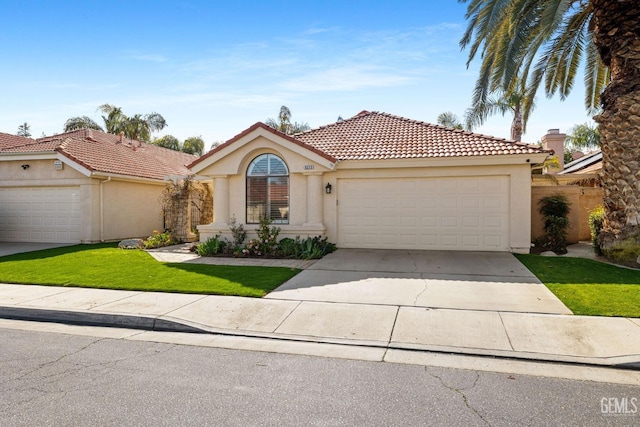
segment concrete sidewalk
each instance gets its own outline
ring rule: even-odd
[[[257,299],[236,297],[107,290],[27,285],[0,284],[0,317],[7,318],[122,327],[150,330],[210,333],[265,338],[276,340],[329,343],[357,346],[480,355],[532,360],[553,361],[640,369],[640,319],[594,317],[481,310],[467,310],[382,304],[345,303],[274,299]]]

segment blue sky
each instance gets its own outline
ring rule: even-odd
[[[466,66],[467,52],[461,52],[458,42],[466,24],[464,19],[465,5],[453,0],[393,1],[212,1],[179,0],[173,1],[36,1],[2,0],[3,24],[0,28],[0,132],[16,133],[19,125],[28,121],[34,138],[60,132],[69,117],[86,115],[103,124],[97,106],[107,103],[121,107],[126,114],[158,112],[164,116],[169,126],[158,135],[171,134],[182,140],[191,136],[203,136],[208,146],[215,141],[225,141],[255,123],[277,115],[281,105],[289,106],[295,121],[306,122],[315,127],[335,122],[339,115],[346,119],[363,110],[384,112],[434,123],[441,112],[450,111],[461,117],[469,105],[478,65]],[[551,127],[564,131],[588,120],[583,104],[584,90],[580,78],[567,101],[547,100],[541,92],[523,140],[534,143]],[[510,117],[494,116],[476,132],[509,138]]]

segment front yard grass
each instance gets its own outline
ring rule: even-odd
[[[562,257],[544,257],[537,255],[519,255],[515,256],[533,273],[576,315],[614,316],[627,317],[640,317],[640,271],[627,269],[604,263],[587,259]]]
[[[125,290],[212,294],[257,297],[263,296],[298,273],[298,269],[275,267],[226,266],[199,264],[175,263],[162,263],[157,261],[144,251],[118,249],[116,243],[71,246],[0,257],[0,283],[31,284],[81,287]]]

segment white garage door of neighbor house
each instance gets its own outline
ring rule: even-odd
[[[480,176],[475,177],[410,178],[396,179],[346,179],[338,181],[338,246],[346,248],[382,248],[405,249],[505,251],[509,249],[509,181],[507,176]]]
[[[43,242],[66,243],[80,243],[81,210],[80,199],[80,187],[40,187],[0,188],[0,241],[13,242]]]

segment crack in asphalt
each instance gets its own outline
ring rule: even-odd
[[[463,387],[457,388],[446,383],[443,378],[429,370],[429,366],[425,366],[425,372],[434,378],[438,379],[441,384],[446,388],[453,391],[461,396],[466,407],[474,413],[478,417],[488,426],[492,425],[478,412],[478,410],[471,405],[465,393],[465,391],[471,390],[476,386],[478,381],[479,381],[480,375],[478,371],[473,371],[476,376],[471,386],[467,387]]]
[[[37,395],[0,405],[0,412],[11,412],[20,411],[23,406],[49,395],[59,395],[62,399],[72,391],[82,390],[84,384],[78,384],[69,388],[55,388],[55,384],[60,379],[78,371],[107,367],[122,362],[139,358],[154,357],[170,351],[179,346],[175,344],[169,344],[154,348],[154,353],[139,353],[126,357],[95,363],[68,362],[64,359],[79,354],[97,343],[113,338],[98,338],[73,351],[61,355],[55,359],[41,363],[18,376],[0,382],[5,391],[9,391],[13,394],[36,391]],[[36,377],[37,373],[49,367],[67,363],[69,366],[58,371]],[[107,370],[103,372],[91,371],[91,383],[110,374]],[[37,385],[21,386],[20,381],[25,379],[31,376],[40,383]],[[19,383],[15,386],[11,385],[15,382]]]

